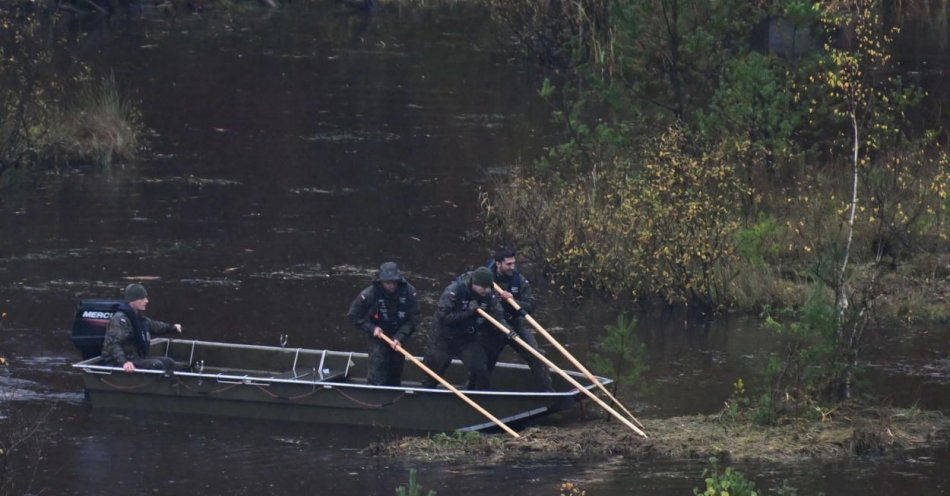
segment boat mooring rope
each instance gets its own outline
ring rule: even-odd
[[[177,384],[194,393],[209,395],[215,395],[229,390],[241,385],[253,385],[261,392],[272,398],[290,401],[297,401],[315,394],[319,390],[324,388],[314,388],[307,392],[298,395],[285,397],[271,392],[266,387],[259,384],[252,384],[238,383],[230,384],[214,390],[203,391],[190,386],[177,376],[173,376]],[[330,389],[332,389],[348,400],[366,409],[381,409],[392,405],[399,401],[407,394],[403,391],[388,402],[382,403],[371,403],[362,401],[344,392],[338,386]],[[97,380],[115,389],[122,390],[133,390],[149,385],[149,381],[144,381],[136,385],[125,386],[113,383],[100,376],[96,376]],[[163,376],[155,376],[160,379]]]
[[[238,383],[234,384],[229,384],[218,389],[208,391],[204,391],[190,387],[189,385],[176,376],[174,376],[178,384],[184,387],[190,391],[195,392],[201,394],[206,394],[211,395],[220,393],[231,389],[242,384]]]
[[[96,379],[105,384],[115,389],[124,390],[132,390],[140,388],[149,385],[149,381],[144,381],[138,384],[128,386],[124,386],[112,383],[108,381],[104,378],[100,376],[96,376]]]
[[[273,398],[292,401],[300,400],[316,393],[317,389],[315,388],[308,392],[299,395],[287,397],[281,396],[271,392],[263,386],[258,384],[254,384],[260,391]]]
[[[374,409],[380,409],[394,404],[400,400],[406,395],[405,391],[402,392],[390,401],[385,403],[380,404],[376,404],[364,402],[353,397],[349,395],[344,392],[339,388],[334,388],[337,392],[345,398],[365,408]]]

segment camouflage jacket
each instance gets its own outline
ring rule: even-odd
[[[380,327],[386,335],[403,342],[413,333],[420,323],[420,311],[415,288],[409,283],[401,282],[395,294],[389,295],[376,283],[364,289],[352,302],[348,312],[347,317],[354,326],[371,336],[376,326]]]
[[[121,365],[128,361],[142,358],[136,345],[134,326],[124,312],[117,311],[113,315],[107,327],[103,343],[102,355],[106,363]],[[147,329],[149,335],[160,335],[175,331],[173,325],[140,315],[141,322]]]

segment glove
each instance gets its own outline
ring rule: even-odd
[[[509,329],[510,332],[506,334],[506,337],[508,341],[514,343],[516,338],[519,337],[517,332],[514,331]]]
[[[529,314],[528,313],[524,308],[519,308],[517,312],[519,316],[524,317],[525,317]]]
[[[478,301],[477,300],[473,300],[469,302],[467,309],[473,313],[476,313],[477,309],[480,309],[480,305]]]

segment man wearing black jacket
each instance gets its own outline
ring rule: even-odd
[[[492,288],[493,281],[491,271],[483,266],[476,270],[462,275],[448,286],[441,295],[430,335],[425,360],[426,365],[441,376],[451,363],[452,358],[458,358],[470,369],[468,389],[487,390],[490,386],[490,379],[485,352],[478,338],[478,334],[487,333],[502,335],[502,333],[477,313],[477,309],[483,310],[500,322],[504,323],[504,314],[497,296]],[[422,384],[427,387],[434,387],[435,381],[428,377]]]
[[[516,270],[516,253],[512,250],[504,248],[497,251],[488,267],[492,271],[494,280],[502,290],[499,295],[503,300],[513,299],[522,308],[518,312],[507,302],[502,303],[506,323],[532,348],[540,350],[532,330],[526,328],[523,320],[526,315],[534,310],[534,300],[529,281]],[[479,336],[486,355],[488,371],[492,372],[504,348],[510,343],[512,348],[530,367],[537,391],[546,392],[553,392],[552,380],[547,366],[531,353],[509,338],[497,332],[493,334],[486,333]]]

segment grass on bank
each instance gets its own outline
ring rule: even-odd
[[[841,459],[861,455],[884,455],[943,442],[950,427],[950,419],[937,412],[906,409],[844,406],[827,415],[824,421],[791,420],[772,426],[724,420],[720,415],[697,415],[658,419],[642,419],[650,438],[643,439],[618,423],[598,421],[567,427],[530,428],[522,432],[522,439],[509,439],[496,435],[465,435],[465,442],[447,442],[438,436],[405,438],[370,445],[363,452],[372,456],[410,458],[427,461],[479,460],[485,462],[497,462],[507,459],[583,459],[619,456],[643,459],[703,459],[715,456],[722,460],[754,460],[770,462],[793,462],[806,459],[821,460]]]
[[[98,167],[108,167],[117,163],[129,163],[135,159],[142,146],[143,125],[140,111],[135,102],[120,91],[113,76],[94,82],[80,90],[71,104],[60,107],[51,107],[48,118],[36,120],[27,135],[29,153],[20,154],[0,172],[0,187],[14,188],[19,184],[29,184],[32,177],[45,171],[65,166],[84,165]],[[14,144],[9,142],[0,142],[0,147]],[[17,155],[11,150],[4,150],[11,152],[6,156]]]

